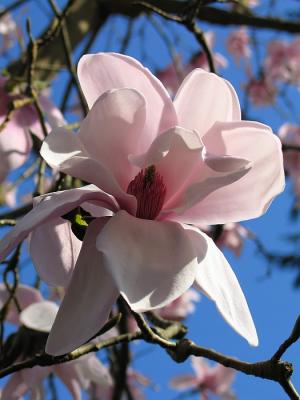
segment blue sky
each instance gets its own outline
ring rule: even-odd
[[[273,267],[268,275],[269,267],[264,259],[257,252],[255,245],[250,241],[246,241],[242,256],[238,258],[226,251],[226,256],[236,273],[248,301],[256,326],[260,341],[259,347],[255,348],[251,347],[224,322],[212,303],[203,296],[195,313],[186,321],[190,331],[188,336],[201,346],[206,346],[246,361],[259,361],[269,358],[276,350],[281,342],[288,336],[299,313],[300,291],[292,288],[294,273],[289,271],[282,272]],[[176,364],[160,349],[141,344],[132,346],[134,354],[140,354],[133,365],[155,383],[156,389],[148,388],[146,399],[175,399],[179,394],[168,387],[168,380],[175,375],[191,371],[189,360],[182,364]],[[299,222],[291,222],[289,215],[293,201],[292,188],[289,181],[285,191],[274,201],[266,215],[256,220],[246,222],[245,226],[259,236],[267,248],[283,252],[288,250],[288,244],[284,237],[287,233],[299,232]],[[277,384],[238,373],[233,388],[239,399],[247,400],[258,399],[285,399],[286,397],[281,388]],[[224,33],[228,29],[200,24],[203,29],[213,30],[216,35],[215,49],[227,57],[230,64],[228,68],[220,71],[233,85],[242,100],[243,96],[241,88],[246,79],[242,68],[237,69],[229,55],[224,50]],[[146,62],[150,68],[162,67],[170,62],[168,49],[152,27],[147,27],[145,31],[147,54]],[[279,102],[276,109],[270,107],[263,109],[251,108],[249,114],[252,118],[270,124],[275,132],[283,121],[278,112],[278,108],[283,109],[293,123],[298,119],[288,111],[285,105]],[[25,20],[24,15],[30,15],[33,31],[37,35],[44,25],[45,17],[44,9],[49,9],[42,0],[39,6],[34,2],[17,17],[23,24]],[[113,31],[114,38],[121,37],[126,27],[122,18],[118,17],[114,19],[113,28],[107,25],[99,37],[92,50],[95,52],[108,49],[108,37]],[[165,29],[172,32],[179,37],[178,49],[183,51],[184,58],[198,49],[198,45],[192,36],[175,24]],[[295,371],[293,377],[294,384],[300,388],[299,342],[285,354],[285,359],[294,363]],[[142,55],[140,38],[137,33],[128,48],[128,54],[141,59]],[[58,102],[61,96],[61,89],[65,74],[54,81],[53,100]],[[265,31],[261,36],[259,48],[262,55],[264,54],[264,43],[275,36],[274,32]],[[118,51],[121,45],[117,39],[111,39],[109,50]],[[292,102],[300,104],[298,91],[294,89],[290,91]],[[68,395],[59,384],[59,399],[69,399]],[[297,1],[290,0],[285,2],[291,9],[297,7]],[[137,23],[136,32],[145,24],[145,18]],[[3,5],[12,3],[5,0]],[[281,5],[276,12],[281,11]],[[289,38],[288,34],[282,37]]]

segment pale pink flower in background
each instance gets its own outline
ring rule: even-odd
[[[4,181],[9,172],[21,166],[27,159],[30,153],[32,146],[32,140],[30,132],[37,136],[40,140],[44,139],[43,131],[36,111],[33,105],[27,105],[14,111],[10,119],[0,133],[0,183]],[[21,99],[23,96],[7,93],[5,89],[5,83],[8,81],[4,78],[0,78],[0,125],[4,122],[8,111],[9,102],[16,99]],[[44,96],[40,96],[40,102],[45,112],[57,118],[62,118],[60,111]]]
[[[87,354],[76,360],[47,367],[41,367],[37,366],[31,369],[26,369],[13,373],[3,388],[1,400],[19,400],[24,395],[30,392],[32,398],[41,398],[34,396],[39,394],[43,396],[43,389],[42,382],[51,373],[57,375],[67,387],[74,400],[81,400],[81,389],[88,390],[92,384],[100,390],[104,390],[112,385],[112,379],[107,369],[98,359],[95,354]],[[9,310],[5,320],[17,325],[22,325],[34,331],[39,332],[47,333],[51,330],[58,308],[57,304],[53,302],[44,300],[39,291],[31,287],[24,285],[18,285],[15,296],[22,311],[19,313],[14,301],[10,301]],[[8,292],[4,284],[0,284],[0,305],[2,308],[8,297]]]
[[[268,79],[264,76],[257,79],[252,77],[246,85],[246,91],[248,95],[250,100],[254,105],[259,107],[262,106],[267,106],[274,103],[276,98],[277,93],[277,89],[273,84],[271,80]]]
[[[195,312],[196,308],[194,303],[200,301],[200,294],[193,289],[189,289],[189,290],[169,304],[162,308],[157,310],[157,313],[162,317],[166,319],[173,320],[181,320],[187,317],[191,313]]]
[[[171,64],[156,73],[157,78],[162,82],[169,92],[171,96],[174,96],[183,80],[190,72],[196,68],[202,68],[209,71],[209,66],[206,54],[202,51],[193,55],[189,61],[184,65],[179,55],[178,54]],[[223,68],[227,66],[227,60],[219,53],[213,53],[213,57],[216,68]],[[205,32],[205,38],[208,46],[211,50],[213,48],[214,40],[214,32]]]
[[[249,44],[250,44],[250,40],[247,29],[245,27],[241,27],[241,28],[235,30],[230,33],[227,38],[226,42],[226,46],[228,51],[234,58],[237,64],[239,64],[241,59],[246,59],[250,57],[251,55],[251,50]]]
[[[142,388],[152,385],[151,384],[150,380],[132,368],[128,368],[126,371],[127,375],[127,385],[130,391],[131,395],[134,400],[144,400],[145,398]],[[92,386],[89,392],[92,399],[107,400],[112,400],[113,394],[113,384],[111,383],[109,387],[105,388],[98,387]]]
[[[219,363],[212,368],[203,358],[191,356],[192,367],[194,371],[194,374],[181,375],[172,379],[170,383],[172,388],[179,390],[195,389],[199,391],[202,400],[208,400],[211,394],[219,396],[225,400],[234,399],[233,394],[231,390],[231,386],[236,373],[233,369],[225,367]]]
[[[300,39],[296,37],[292,42],[288,42],[283,40],[275,40],[270,42],[268,46],[266,60],[265,58],[264,66],[265,72],[268,77],[273,80],[275,79],[300,86]]]
[[[90,110],[76,135],[63,128],[54,129],[43,143],[41,153],[49,165],[91,184],[83,187],[41,196],[35,206],[0,243],[1,260],[31,232],[38,228],[40,234],[60,217],[79,206],[88,207],[94,220],[88,225],[75,267],[47,343],[46,351],[52,354],[62,354],[72,350],[88,340],[103,326],[117,297],[121,294],[135,312],[142,312],[163,307],[182,295],[194,284],[213,301],[227,322],[253,345],[258,343],[256,332],[244,295],[230,266],[213,241],[196,227],[201,224],[220,224],[258,217],[266,211],[275,195],[284,189],[284,176],[281,143],[268,126],[251,121],[241,121],[240,108],[236,93],[229,83],[216,75],[197,69],[187,76],[179,89],[173,103],[167,91],[151,73],[133,58],[113,53],[102,53],[82,56],[78,69],[79,80]],[[46,274],[58,284],[62,273],[53,262]],[[32,236],[31,251],[46,258]],[[51,243],[44,243],[48,248],[47,256],[51,261]],[[103,210],[109,210],[110,215],[103,217]],[[39,267],[40,272],[46,266],[44,261]]]
[[[288,72],[286,68],[286,64],[289,56],[289,46],[288,42],[281,40],[273,40],[268,43],[267,53],[266,58],[264,62],[264,68],[268,77],[271,79],[288,79]]]
[[[222,234],[216,243],[220,248],[225,247],[229,248],[238,258],[241,254],[241,253],[245,239],[250,237],[253,235],[244,226],[238,223],[228,223],[223,226]]]
[[[18,32],[18,28],[16,23],[12,17],[10,13],[5,13],[0,19],[0,53],[6,51],[12,46],[14,42],[17,38]],[[0,10],[1,12],[1,7]]]
[[[159,309],[155,310],[158,315],[165,319],[169,320],[180,321],[186,318],[190,314],[195,312],[196,308],[194,303],[200,301],[201,295],[197,291],[193,289],[189,289],[184,293],[176,299],[169,304]],[[128,321],[128,332],[135,332],[139,330],[138,326],[135,319],[131,316],[129,316]]]
[[[300,152],[295,150],[288,150],[284,152],[284,165],[286,170],[291,178],[293,183],[293,187],[297,201],[296,205],[300,208]],[[283,144],[287,145],[300,146],[300,125],[285,123],[279,128],[278,135],[281,140]]]
[[[291,42],[289,46],[288,62],[287,67],[289,73],[289,77],[287,81],[298,86],[300,86],[300,38],[298,37]]]

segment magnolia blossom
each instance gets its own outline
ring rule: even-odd
[[[162,317],[166,319],[173,320],[181,320],[185,318],[190,314],[194,312],[196,308],[194,302],[200,301],[200,294],[193,289],[189,289],[189,290],[169,304],[162,308],[157,310],[157,313]]]
[[[180,390],[193,389],[198,390],[201,394],[201,400],[208,400],[211,393],[219,396],[225,400],[234,399],[231,389],[232,382],[236,373],[233,369],[225,367],[219,364],[211,368],[208,363],[202,358],[191,356],[192,366],[195,375],[182,375],[175,378],[171,381],[171,386],[176,389]]]
[[[88,390],[92,384],[100,393],[100,390],[104,392],[112,385],[112,378],[107,370],[94,354],[87,354],[76,360],[47,367],[43,367],[37,366],[33,368],[21,370],[12,374],[10,378],[4,386],[1,397],[2,400],[19,400],[26,394],[30,392],[31,399],[36,399],[43,398],[43,390],[42,381],[51,373],[56,374],[66,386],[71,394],[74,400],[81,400],[81,389]],[[36,332],[42,332],[47,333],[51,330],[58,308],[54,302],[44,300],[40,292],[35,289],[25,285],[18,285],[15,296],[22,311],[19,313],[14,301],[10,302],[6,320],[17,325],[22,325]],[[0,284],[0,305],[2,306],[7,300],[8,296],[8,292],[4,284]]]
[[[224,246],[228,248],[238,257],[240,256],[243,247],[243,243],[245,239],[251,236],[251,234],[245,227],[238,223],[228,223],[224,225],[221,236],[217,241],[217,245],[221,248]]]
[[[246,86],[246,90],[249,97],[252,103],[257,106],[266,106],[274,103],[277,93],[277,89],[273,84],[271,80],[264,76],[257,78],[251,78]]]
[[[37,136],[40,140],[44,139],[43,131],[36,111],[33,105],[30,104],[14,111],[9,120],[2,128],[0,132],[0,183],[3,182],[10,171],[19,167],[25,162],[29,155],[32,147],[32,140],[30,132]],[[18,99],[22,99],[22,95],[7,93],[5,86],[7,80],[4,78],[0,78],[0,127],[4,122],[8,112],[10,102]],[[40,96],[40,102],[45,112],[54,117],[63,120],[60,111],[44,96]]]
[[[248,33],[246,27],[242,27],[233,31],[229,34],[226,42],[227,50],[231,53],[235,60],[237,64],[239,64],[241,59],[244,58],[249,58],[251,55],[251,50],[249,46],[250,41]]]
[[[253,121],[241,121],[240,108],[236,93],[229,83],[216,75],[200,69],[194,70],[185,78],[173,102],[159,80],[133,58],[113,53],[101,53],[82,56],[78,68],[78,77],[90,109],[77,135],[61,127],[53,130],[43,143],[41,154],[50,166],[91,184],[86,186],[41,196],[33,209],[5,236],[0,245],[1,260],[31,232],[31,253],[42,260],[39,271],[47,269],[43,274],[58,285],[61,278],[70,277],[66,292],[47,342],[46,351],[51,354],[62,354],[70,351],[90,339],[103,326],[117,297],[121,294],[135,312],[142,312],[163,307],[180,296],[194,284],[214,301],[219,311],[230,325],[253,345],[258,343],[256,331],[244,296],[232,269],[213,241],[196,226],[203,224],[220,224],[257,217],[266,211],[275,195],[284,189],[284,176],[281,143],[268,126]],[[57,256],[48,240],[59,217],[80,206],[90,212],[81,249],[74,268],[72,254],[68,262],[55,263]],[[43,234],[44,240],[43,248],[38,240]],[[66,233],[65,242],[70,241],[70,234]]]
[[[300,85],[300,39],[296,37],[296,39],[290,42],[282,40],[275,40],[270,42],[268,46],[266,60],[265,58],[264,66],[266,73],[270,79],[276,79],[293,84]]]
[[[197,291],[193,289],[189,289],[184,293],[176,299],[169,304],[163,307],[156,310],[156,313],[163,318],[169,320],[180,321],[186,318],[190,314],[195,312],[196,308],[194,303],[199,301],[201,297]],[[140,330],[137,324],[135,319],[130,315],[127,322],[128,324],[128,328],[129,332],[135,332]]]
[[[300,207],[300,152],[293,150],[289,150],[284,152],[284,164],[285,168],[289,174],[293,182],[294,190],[297,200],[297,207]],[[288,123],[286,123],[280,127],[278,134],[283,144],[289,145],[300,146],[300,126]]]
[[[12,45],[13,41],[16,39],[18,32],[18,28],[16,23],[12,17],[10,13],[5,13],[0,19],[0,44],[1,42],[0,52],[4,52],[9,49]]]
[[[157,78],[162,82],[172,96],[175,95],[180,85],[183,80],[190,72],[196,68],[202,68],[208,71],[210,70],[206,54],[202,51],[193,55],[187,64],[183,65],[181,59],[178,55],[173,62],[165,68],[161,70],[156,73]],[[213,56],[214,62],[216,67],[227,67],[227,60],[219,53],[214,53]],[[213,32],[205,32],[205,39],[209,48],[212,49],[214,42],[214,36]]]

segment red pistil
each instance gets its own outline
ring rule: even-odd
[[[144,219],[154,220],[157,217],[161,210],[163,205],[166,193],[166,187],[163,181],[163,177],[157,173],[154,165],[152,165],[143,170],[141,170],[138,174],[129,184],[127,191],[128,194],[134,195],[137,199],[137,206],[136,217]]]

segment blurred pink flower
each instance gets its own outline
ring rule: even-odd
[[[266,75],[272,80],[276,79],[300,86],[300,39],[297,38],[290,42],[282,40],[275,40],[270,42],[268,46],[267,55],[264,63],[264,67]]]
[[[161,70],[156,73],[157,78],[162,82],[169,92],[171,96],[174,96],[183,80],[190,72],[196,68],[201,68],[210,71],[209,66],[206,54],[202,51],[193,55],[187,64],[183,65],[180,56],[178,55],[173,62],[165,68]],[[227,60],[219,53],[213,53],[213,57],[216,68],[227,66]],[[213,32],[205,32],[205,38],[208,46],[211,50],[213,48],[214,40],[214,36]]]
[[[224,225],[222,233],[220,237],[216,243],[220,248],[225,247],[229,248],[238,258],[240,255],[243,247],[243,243],[245,239],[251,236],[251,234],[245,227],[238,223],[228,223]]]
[[[246,27],[242,27],[233,31],[228,35],[226,43],[227,49],[232,55],[234,58],[237,64],[239,64],[241,59],[245,59],[250,57],[251,55],[251,50],[249,46],[250,42],[249,36]]]
[[[105,391],[112,383],[112,379],[106,368],[98,359],[94,354],[88,354],[69,362],[46,367],[37,366],[30,369],[26,369],[13,373],[3,388],[1,400],[18,400],[30,391],[32,398],[36,394],[40,393],[43,399],[43,390],[42,381],[48,377],[50,373],[56,374],[66,386],[71,394],[74,400],[81,400],[81,389],[88,390],[92,384],[99,390]],[[39,291],[31,287],[24,285],[18,285],[15,296],[22,310],[19,314],[14,301],[11,301],[6,320],[17,325],[22,325],[34,331],[47,333],[51,330],[58,308],[56,303],[44,300]],[[4,284],[0,284],[0,306],[3,306],[8,297],[8,292]]]
[[[195,375],[183,375],[176,377],[171,380],[171,386],[178,390],[194,389],[199,391],[202,400],[208,400],[210,394],[217,395],[224,399],[233,398],[231,387],[235,375],[235,371],[220,364],[213,367],[210,367],[208,363],[204,359],[199,357],[191,356],[192,366]]]
[[[196,308],[194,302],[200,301],[200,294],[193,289],[189,289],[189,290],[169,304],[160,309],[157,310],[157,313],[162,317],[166,319],[173,320],[181,320],[185,318],[190,314],[194,312]]]
[[[284,164],[285,168],[292,180],[293,186],[297,201],[296,206],[300,208],[300,152],[295,150],[288,150],[284,152]],[[280,128],[278,132],[279,137],[284,145],[289,145],[298,146],[300,149],[300,126],[295,124],[285,123]]]
[[[252,77],[246,86],[246,90],[250,100],[255,106],[266,106],[271,104],[275,101],[277,93],[277,88],[273,85],[272,81],[263,76],[257,79]]]
[[[9,120],[0,132],[0,183],[3,182],[10,171],[19,167],[25,162],[29,155],[32,147],[32,141],[30,133],[31,132],[41,140],[45,138],[39,121],[37,113],[33,105],[29,104],[19,109],[15,110]],[[20,95],[6,93],[5,84],[8,81],[4,78],[0,78],[0,126],[5,120],[8,112],[9,102],[23,97]],[[58,118],[63,119],[59,110],[44,96],[40,96],[40,102],[43,110],[51,116]]]
[[[18,27],[16,23],[12,17],[10,13],[5,13],[0,19],[0,53],[2,53],[6,51],[12,46],[18,35]],[[1,7],[0,10],[1,12]]]
[[[63,128],[54,129],[43,143],[41,153],[49,165],[92,184],[83,187],[41,196],[36,205],[0,243],[0,258],[4,257],[33,230],[39,229],[39,234],[58,218],[79,206],[88,207],[93,219],[87,228],[79,255],[61,306],[48,339],[46,350],[51,354],[62,354],[72,350],[91,338],[103,326],[117,297],[121,294],[135,312],[140,312],[163,307],[180,296],[194,284],[214,301],[226,321],[251,344],[257,345],[257,334],[244,295],[229,264],[210,238],[196,227],[201,224],[219,224],[257,217],[266,211],[275,195],[284,189],[284,176],[281,143],[268,126],[250,121],[241,121],[240,108],[236,93],[229,83],[216,75],[197,69],[188,75],[181,86],[173,103],[164,87],[151,73],[133,58],[113,53],[102,53],[82,56],[78,68],[79,80],[90,109],[77,135]],[[31,237],[31,246],[44,262],[38,268],[45,269],[44,247],[48,246],[49,264],[52,259],[51,243],[45,242],[42,252]],[[46,274],[58,284],[60,274],[65,276],[53,262]],[[111,213],[103,217],[103,209]],[[71,259],[65,270],[73,263]]]
[[[128,368],[126,372],[127,372],[127,385],[133,400],[144,400],[144,396],[142,388],[150,385],[151,383],[148,378],[147,378],[138,372],[132,369],[133,368]],[[98,386],[99,387],[92,386],[89,392],[92,399],[111,400],[113,396],[113,383],[111,382],[109,386],[105,390]]]

